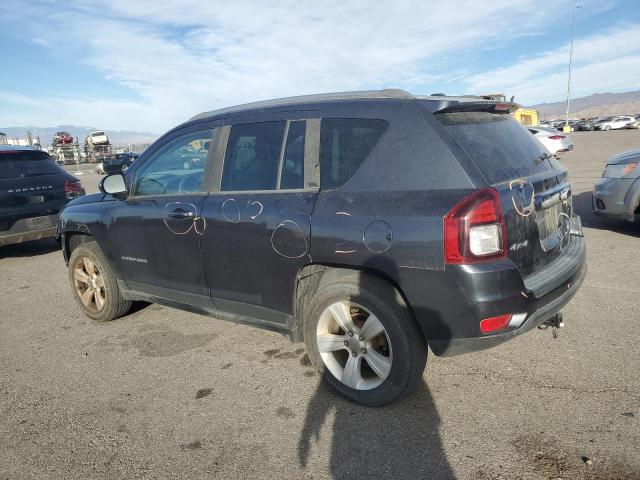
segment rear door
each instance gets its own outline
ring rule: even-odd
[[[520,269],[522,275],[526,276],[552,262],[568,244],[572,214],[571,188],[568,179],[567,169],[563,166],[523,127],[509,115],[484,112],[436,113],[436,117],[455,141],[471,159],[490,184],[500,192],[507,230],[507,254]]]
[[[67,194],[65,190],[65,182],[70,182],[76,180],[66,172],[45,152],[28,150],[0,150],[0,233],[11,229],[18,220],[55,215],[68,201]],[[54,227],[56,223],[50,224],[36,221],[31,230]]]
[[[207,224],[202,240],[202,257],[204,270],[216,308],[254,319],[259,318],[274,324],[284,324],[291,313],[296,274],[299,268],[310,261],[310,218],[318,193],[318,183],[314,175],[317,162],[319,121],[293,118],[285,120],[255,121],[247,120],[224,128],[220,143],[218,174],[214,173],[218,189],[210,194],[205,203],[202,215]]]

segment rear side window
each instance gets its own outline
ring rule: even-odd
[[[532,175],[546,171],[551,168],[550,163],[544,159],[549,154],[546,150],[526,129],[510,116],[494,114],[483,112],[466,112],[462,113],[442,113],[434,115],[445,127],[448,132],[474,162],[490,184],[502,183],[516,178]]]
[[[224,162],[222,186],[222,191],[275,190],[277,186],[279,162],[286,121],[275,121],[258,123],[233,125],[230,132]]]
[[[0,152],[0,180],[16,179],[64,173],[64,172],[47,153],[38,151],[17,151],[13,152]]]
[[[388,127],[388,123],[384,120],[372,119],[325,119],[321,121],[320,157],[321,167],[321,189],[331,189],[339,187],[348,181],[354,174],[378,142]]]

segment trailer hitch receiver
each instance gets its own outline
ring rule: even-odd
[[[551,327],[552,331],[553,338],[555,339],[558,337],[558,333],[559,329],[564,327],[565,325],[562,312],[559,312],[549,319],[538,326],[538,329],[545,330]]]

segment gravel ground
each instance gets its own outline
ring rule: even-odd
[[[430,356],[421,389],[406,399],[383,409],[367,409],[345,402],[323,386],[310,367],[302,346],[273,333],[151,304],[109,324],[95,324],[83,315],[73,301],[62,256],[53,240],[0,248],[0,479],[207,478],[291,478],[640,479],[640,309],[637,302],[640,277],[640,227],[599,219],[590,213],[590,189],[610,154],[640,146],[640,130],[574,133],[575,150],[562,158],[573,178],[576,209],[582,215],[588,246],[589,272],[584,285],[564,312],[567,326],[554,341],[550,332],[533,331],[495,349],[448,359]],[[89,191],[96,191],[97,175],[87,173],[81,177]]]

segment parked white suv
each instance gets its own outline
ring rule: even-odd
[[[635,119],[629,116],[617,116],[610,119],[602,121],[596,122],[594,125],[597,130],[604,130],[606,131],[614,129],[622,129],[626,128],[628,124],[632,123]]]
[[[95,131],[91,132],[87,138],[87,143],[94,145],[104,145],[109,144],[109,141],[105,131]]]

